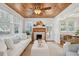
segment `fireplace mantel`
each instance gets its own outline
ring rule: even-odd
[[[42,28],[36,27],[34,29],[33,27],[32,34],[32,38],[34,42],[35,38],[35,33],[41,34],[39,33],[45,33],[43,34],[44,38],[43,36],[44,40],[46,40],[46,28],[44,28],[40,27]]]
[[[33,32],[46,32],[46,28],[33,28]]]

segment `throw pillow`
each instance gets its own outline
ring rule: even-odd
[[[5,40],[1,40],[0,38],[0,56],[6,56],[7,55],[7,51],[6,53],[7,50],[7,47],[4,41]]]
[[[79,49],[77,53],[78,53],[79,56]]]
[[[20,38],[17,36],[13,38],[12,39],[14,44],[16,44],[20,42]]]
[[[23,34],[22,35],[20,38],[23,40],[27,39],[27,35]]]
[[[8,49],[13,49],[14,48],[14,44],[12,39],[5,39],[5,42]]]

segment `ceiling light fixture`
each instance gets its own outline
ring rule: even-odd
[[[34,12],[37,16],[38,15],[41,13],[41,10],[39,9],[35,9]]]

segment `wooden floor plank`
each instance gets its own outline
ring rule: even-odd
[[[31,49],[33,44],[31,42],[26,49],[25,49],[21,55],[22,56],[30,56],[31,54]]]

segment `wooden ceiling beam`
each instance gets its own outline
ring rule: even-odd
[[[24,18],[39,18],[40,17],[40,18],[51,18],[51,17],[54,17],[57,16],[58,14],[61,13],[64,9],[67,8],[71,3],[39,3],[39,4],[37,3],[36,5],[35,3],[21,3],[21,6],[19,7],[19,9],[17,8],[17,6],[16,6],[17,4],[14,3],[6,3],[6,5],[7,5],[21,15],[20,15],[23,16]],[[48,10],[48,14],[45,11],[47,10],[42,10],[42,13],[40,15],[36,15],[36,14],[32,13],[32,15],[27,14],[31,12],[28,12],[28,9],[31,9],[32,12],[35,12],[33,11],[36,6],[38,6],[41,9],[46,7],[51,7],[51,9],[50,10]],[[51,12],[49,12],[51,10]],[[19,10],[20,9],[20,10]]]

